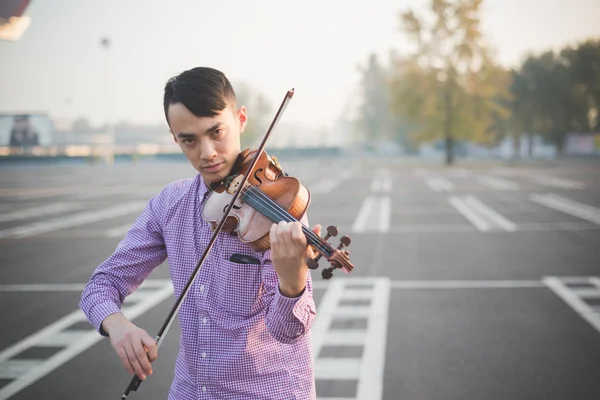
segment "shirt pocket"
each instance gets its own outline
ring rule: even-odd
[[[237,318],[248,318],[260,311],[262,298],[261,294],[262,288],[261,280],[262,264],[249,264],[241,262],[229,261],[229,254],[227,258],[221,261],[219,270],[215,276],[216,280],[213,284],[216,288],[215,307],[220,310],[227,316]]]

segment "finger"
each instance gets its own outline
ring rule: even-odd
[[[127,343],[126,346],[126,350],[129,362],[130,362],[134,370],[136,375],[141,379],[144,380],[146,376],[139,362],[135,351],[131,343]]]
[[[288,251],[288,249],[290,245],[288,235],[289,237],[289,224],[286,222],[282,221],[278,224],[277,235],[278,241],[280,245],[280,250]]]
[[[128,358],[127,353],[123,347],[119,347],[116,351],[118,356],[129,373],[134,373],[134,369],[131,364]]]
[[[147,350],[147,355],[150,361],[152,362],[156,360],[157,358],[157,348],[156,341],[148,335],[145,335],[142,339],[142,341]]]
[[[302,251],[306,250],[307,242],[301,225],[299,222],[295,222],[290,225],[290,235],[294,244],[297,250]]]
[[[134,349],[138,360],[144,372],[149,376],[152,372],[152,367],[145,349],[142,345],[141,339],[140,341],[134,343]]]
[[[278,242],[277,235],[277,231],[278,225],[274,223],[271,226],[270,233],[270,237],[271,249],[272,253],[278,254],[277,253],[279,244]]]
[[[313,232],[319,236],[321,236],[322,225],[318,224],[313,227]]]

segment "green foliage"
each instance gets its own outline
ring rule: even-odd
[[[600,41],[586,41],[575,47],[568,47],[559,52],[549,51],[539,55],[529,55],[518,71],[514,71],[511,91],[513,96],[512,111],[515,122],[522,131],[540,133],[550,142],[555,143],[560,150],[568,132],[587,132],[600,130],[600,126],[597,116],[600,100]]]
[[[539,55],[530,55],[517,70],[502,69],[494,60],[492,51],[485,45],[480,26],[482,0],[430,0],[425,15],[418,15],[413,9],[399,13],[400,30],[412,45],[412,51],[391,58],[389,67],[384,66],[373,53],[369,56],[365,67],[361,68],[361,103],[358,117],[354,126],[354,133],[373,143],[385,140],[397,140],[406,146],[445,139],[448,164],[453,161],[452,149],[454,140],[465,140],[485,145],[492,145],[508,135],[519,136],[522,132],[541,134],[560,149],[568,132],[600,132],[600,39],[588,40],[555,52],[549,51]]]

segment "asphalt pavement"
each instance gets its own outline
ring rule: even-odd
[[[460,163],[452,167],[390,159],[365,158],[279,159],[285,170],[312,191],[309,224],[336,225],[340,234],[329,241],[336,247],[342,234],[351,236],[350,257],[356,269],[349,275],[337,272],[331,280],[321,280],[320,270],[328,264],[323,259],[313,275],[318,316],[312,331],[318,400],[597,399],[600,387],[597,371],[600,360],[600,160],[578,160],[510,166],[502,163]],[[0,165],[0,312],[3,318],[0,340],[0,399],[119,399],[131,377],[112,350],[109,341],[97,335],[78,308],[81,290],[96,266],[111,254],[148,199],[171,181],[196,175],[185,161],[140,161],[133,163],[102,164]],[[139,326],[155,335],[174,301],[166,263],[156,269],[143,285],[144,293],[127,300],[125,312]],[[164,339],[153,373],[129,399],[166,399],[179,346],[179,325],[175,322]]]

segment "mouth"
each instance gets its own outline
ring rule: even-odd
[[[224,162],[223,162],[212,164],[202,167],[203,170],[210,172],[215,172],[219,170],[224,165]]]

